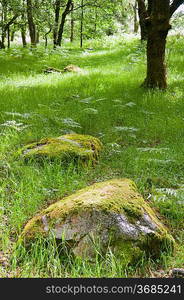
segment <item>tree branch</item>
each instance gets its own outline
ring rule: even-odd
[[[14,17],[4,26],[4,30],[6,33],[6,31],[9,27],[9,26],[13,24],[15,20],[19,17],[19,14],[18,14],[14,15]]]

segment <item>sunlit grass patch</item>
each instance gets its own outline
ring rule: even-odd
[[[49,48],[46,52],[42,47],[35,51],[17,48],[7,51],[0,52],[0,171],[0,251],[8,252],[14,244],[25,223],[42,208],[62,197],[96,181],[101,181],[117,177],[127,177],[136,181],[140,191],[154,208],[155,206],[165,218],[178,243],[176,264],[171,257],[162,266],[166,270],[171,266],[178,266],[183,263],[182,247],[184,240],[182,223],[184,207],[180,205],[178,210],[178,203],[182,197],[179,191],[184,182],[183,168],[184,156],[183,148],[184,138],[184,83],[181,70],[183,55],[180,49],[183,44],[182,39],[169,38],[167,58],[169,83],[169,87],[166,92],[158,91],[147,91],[140,87],[145,75],[145,53],[144,46],[138,40],[127,40],[107,42],[102,46],[102,42],[96,41],[92,44],[86,43],[86,49],[82,50],[68,44],[64,47],[55,51]],[[25,164],[13,156],[18,149],[28,143],[34,142],[46,137],[55,137],[72,132],[92,135],[101,139],[104,145],[104,151],[98,165],[94,168],[83,170],[76,170],[72,164],[67,169],[57,162],[52,164],[46,163],[41,168],[36,164]],[[81,262],[73,262],[73,269],[66,266],[66,271],[60,268],[58,257],[49,260],[49,271],[42,262],[41,252],[32,269],[32,261],[27,258],[23,261],[21,275],[17,273],[19,268],[16,264],[8,269],[1,272],[3,277],[9,269],[17,276],[69,276],[129,276],[123,273],[115,259],[107,258],[107,267],[103,268],[101,264],[91,265]],[[43,74],[45,65],[61,69],[69,64],[76,64],[85,71],[81,74]],[[160,192],[167,196],[167,201],[159,201],[154,197]],[[175,190],[178,195],[168,195],[167,190]],[[139,268],[132,270],[132,274],[140,274]],[[153,269],[158,267],[153,263]],[[88,47],[94,48],[89,51]],[[146,267],[143,260],[142,265]]]

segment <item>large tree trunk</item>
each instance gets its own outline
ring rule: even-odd
[[[60,46],[61,46],[62,39],[63,37],[64,27],[67,15],[69,14],[71,10],[72,0],[68,0],[64,11],[62,15],[61,22],[59,28],[57,41],[57,45]]]
[[[166,74],[165,55],[166,40],[168,32],[171,27],[169,23],[170,17],[170,11],[169,0],[161,0],[163,1],[157,0],[149,0],[149,6],[148,8],[149,16],[147,19],[148,36],[147,45],[147,76],[144,83],[144,86],[151,88],[165,89],[167,86]]]
[[[33,12],[33,5],[32,0],[27,0],[27,15],[29,30],[31,42],[31,46],[34,47],[36,47],[36,27],[34,23]]]

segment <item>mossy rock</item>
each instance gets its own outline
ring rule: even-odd
[[[82,71],[83,70],[79,67],[75,65],[71,65],[73,64],[69,65],[64,68],[64,72],[68,72],[81,73]]]
[[[97,138],[87,135],[71,134],[67,134],[69,135],[65,135],[55,138],[50,138],[42,139],[38,142],[37,142],[24,146],[18,153],[23,159],[27,160],[34,159],[39,160],[48,159],[50,160],[57,159],[67,163],[70,162],[80,162],[85,165],[90,164],[94,165],[98,161],[99,154],[102,149],[102,143]]]
[[[74,255],[86,258],[93,258],[96,252],[95,247],[98,247],[103,254],[110,249],[114,255],[120,258],[126,265],[139,260],[142,255],[146,255],[154,257],[159,257],[162,251],[168,251],[173,250],[174,241],[167,229],[158,218],[155,212],[141,196],[138,192],[134,182],[128,179],[114,179],[105,182],[97,183],[81,190],[72,195],[61,200],[50,206],[28,222],[23,231],[19,241],[24,242],[27,246],[39,237],[47,239],[51,233],[57,240],[66,241]]]

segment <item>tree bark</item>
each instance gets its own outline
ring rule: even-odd
[[[60,46],[61,46],[62,39],[63,37],[64,27],[67,15],[69,14],[71,10],[72,0],[68,0],[64,11],[62,15],[61,22],[59,28],[57,41],[57,45]]]
[[[147,14],[145,3],[145,0],[137,0],[138,4],[138,9],[139,21],[140,27],[141,41],[143,41],[147,40],[147,28],[145,20],[146,20]]]
[[[5,39],[7,31],[8,31],[8,47],[10,47],[10,27],[19,16],[18,14],[17,14],[13,16],[11,20],[4,25],[3,24],[2,33],[2,39],[0,45],[1,43],[0,47],[1,46],[0,48],[5,48]]]
[[[98,14],[98,8],[96,5],[94,9],[95,9],[95,18],[94,31],[96,37],[97,32],[97,28]]]
[[[71,44],[72,43],[74,39],[74,4],[72,1],[71,10],[71,28],[70,39]]]
[[[27,24],[26,15],[26,9],[25,0],[21,1],[23,2],[22,5],[23,7],[21,15],[21,24],[20,28],[22,41],[23,48],[25,48],[27,46],[26,35],[26,22]]]
[[[40,41],[40,33],[37,27],[36,34],[36,43],[37,45]]]
[[[21,35],[23,48],[25,48],[27,46],[26,35],[26,23],[24,11],[21,16]]]
[[[146,18],[148,32],[147,49],[147,76],[143,85],[150,88],[154,88],[165,89],[167,86],[166,70],[165,59],[165,54],[166,40],[168,32],[171,27],[169,23],[170,17],[170,11],[169,0],[161,0],[163,1],[157,0],[148,0],[149,4],[148,9],[150,9],[151,13],[147,19]]]
[[[7,22],[7,1],[2,1],[2,9],[1,16],[2,14],[1,21],[1,29],[2,27],[1,36],[1,40],[0,47],[1,49],[5,49],[5,43],[6,31],[4,29],[5,25]]]
[[[60,12],[61,0],[56,0],[55,3],[55,19],[54,24],[53,37],[53,41],[54,49],[55,49],[57,44],[58,32],[59,22]]]
[[[135,2],[133,6],[134,16],[134,33],[137,33],[138,31],[139,26],[138,25],[137,10],[137,0],[135,0]]]
[[[52,29],[52,28],[51,24],[50,27],[49,31],[45,33],[44,38],[45,36],[45,48],[47,48],[48,44],[48,40],[47,36],[51,33]]]
[[[27,0],[27,14],[28,24],[30,36],[31,41],[31,45],[32,47],[36,47],[36,27],[34,23],[33,12],[33,7],[32,0]]]
[[[26,30],[24,26],[22,26],[21,29],[21,35],[23,48],[26,48],[27,44],[26,37]]]
[[[83,24],[84,18],[84,7],[83,9],[84,5],[84,0],[81,0],[81,16],[80,31],[80,46],[82,49],[83,45],[83,28],[84,22]]]
[[[11,44],[10,39],[10,26],[8,26],[7,30],[7,34],[8,46],[8,50],[10,47],[10,42]]]
[[[1,49],[5,49],[5,32],[3,31],[1,36],[1,40],[0,47]]]
[[[15,33],[16,31],[14,27],[11,31],[11,38],[10,39],[12,43],[14,41]]]

